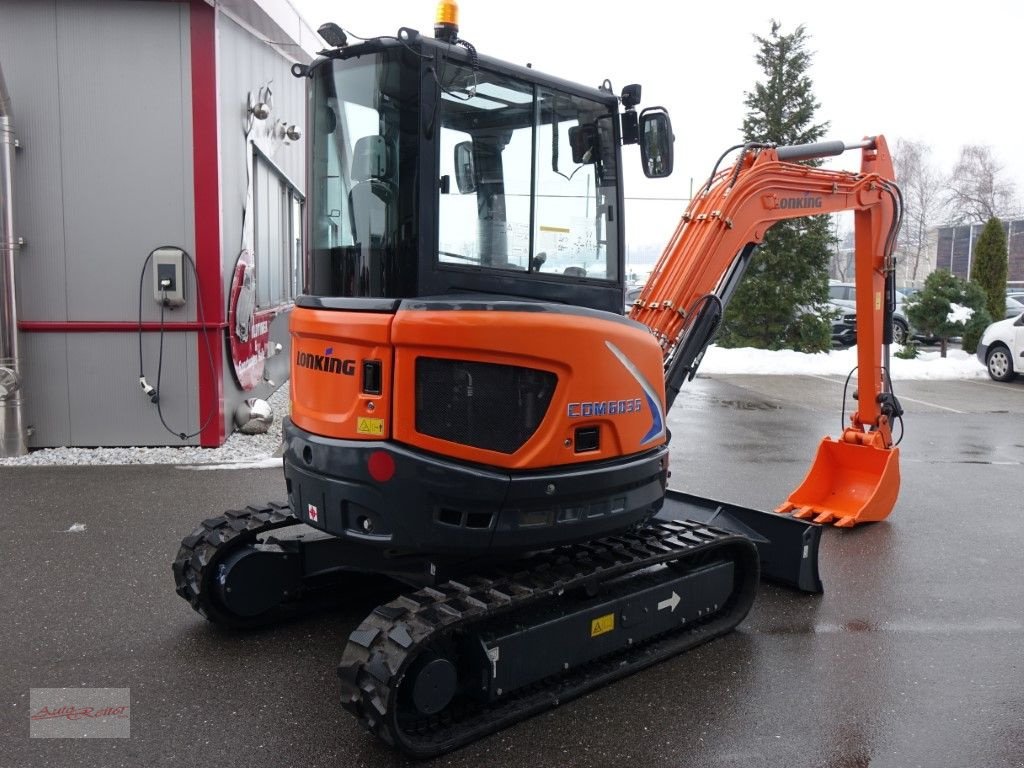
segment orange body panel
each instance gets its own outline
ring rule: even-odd
[[[664,380],[660,347],[645,328],[609,314],[607,321],[591,313],[548,311],[458,310],[401,309],[393,315],[298,308],[292,312],[292,418],[299,427],[323,436],[344,439],[392,439],[409,446],[462,461],[509,469],[534,469],[605,460],[647,451],[666,442]],[[452,442],[423,434],[416,431],[416,359],[427,357],[519,366],[552,372],[559,378],[547,412],[532,437],[515,453],[508,454]],[[332,356],[355,361],[355,376],[298,365],[303,355],[324,355],[331,348]],[[381,359],[383,387],[379,398],[359,393],[361,359]],[[600,426],[599,450],[575,452],[575,428]],[[359,430],[365,419],[383,419],[384,429],[378,435]]]
[[[664,420],[664,383],[660,348],[646,329],[617,319],[597,320],[593,316],[543,312],[469,311],[411,311],[399,311],[391,332],[396,351],[395,366],[394,435],[397,441],[467,461],[515,469],[532,469],[613,458],[645,451],[666,442],[663,428],[655,439],[643,442],[655,419]],[[519,451],[510,455],[447,442],[415,432],[415,359],[420,355],[522,366],[549,371],[558,375],[558,385],[546,415],[534,435]],[[570,404],[616,402],[641,400],[641,408],[637,412],[598,416],[570,416]],[[572,441],[576,427],[601,426],[600,450],[575,454]],[[640,382],[617,357],[609,345],[623,352],[656,395],[657,414],[653,414]]]
[[[291,380],[292,420],[301,428],[316,434],[344,439],[380,440],[389,437],[391,428],[390,389],[393,355],[389,340],[392,315],[367,312],[343,312],[295,307],[291,314],[289,327],[292,339]],[[363,360],[378,360],[381,364],[381,395],[369,395],[361,393]]]

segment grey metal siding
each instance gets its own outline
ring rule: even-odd
[[[269,84],[273,94],[273,112],[267,120],[257,122],[254,131],[272,130],[277,120],[298,124],[304,130],[304,81],[295,79],[290,72],[291,64],[263,42],[254,38],[222,13],[218,18],[218,91],[220,119],[221,187],[222,212],[221,235],[223,244],[225,285],[229,285],[235,262],[242,248],[242,218],[246,200],[248,155],[246,149],[247,95],[251,92],[255,95],[261,87]],[[271,159],[304,194],[304,135],[299,141],[279,145]]]
[[[33,433],[28,441],[31,447],[55,446],[192,445],[198,442],[196,438],[183,441],[166,431],[160,422],[156,406],[143,396],[137,381],[138,336],[130,333],[31,333],[23,336],[25,386],[28,394],[26,420]],[[165,334],[160,403],[165,422],[175,431],[190,434],[198,430],[197,399],[197,363],[208,365],[204,347],[198,349],[202,356],[197,359],[196,333]],[[159,333],[144,333],[143,353],[148,381],[156,387],[159,339]]]
[[[304,134],[299,141],[279,144],[270,159],[304,195],[305,83],[293,77],[289,71],[292,63],[223,14],[218,14],[218,88],[220,131],[223,270],[225,286],[229,286],[236,260],[242,248],[242,220],[246,200],[248,155],[246,145],[247,96],[250,92],[255,96],[261,87],[269,84],[273,95],[273,109],[269,118],[254,126],[254,131],[267,132],[282,122],[298,125]],[[287,378],[289,353],[288,316],[276,317],[271,326],[271,343],[282,343],[285,353],[266,361],[266,376],[274,382],[248,393],[240,390],[234,377],[230,357],[225,362],[224,393],[226,430],[231,432],[233,415],[239,403],[249,396],[266,397]]]
[[[55,333],[34,333],[21,336],[22,370],[24,380],[26,425],[30,428],[29,447],[39,447],[72,444],[71,433],[67,354],[68,336],[73,334]]]
[[[192,253],[194,245],[188,7],[168,2],[117,2],[63,3],[57,7],[57,25],[65,236],[67,247],[67,307],[71,320],[104,320],[136,317],[139,270],[148,252],[161,245],[176,245]],[[149,296],[142,306],[149,319],[159,318],[159,306]],[[187,317],[196,317],[190,306]],[[184,319],[180,310],[173,319]]]
[[[198,437],[183,441],[171,434],[161,425],[157,409],[142,393],[137,381],[138,340],[136,334],[118,333],[68,334],[68,345],[70,445],[189,445],[198,443]],[[160,404],[166,423],[172,430],[189,434],[198,431],[197,414],[197,339],[195,333],[165,334]],[[156,387],[159,333],[144,333],[143,338],[147,380]],[[208,365],[203,351],[202,364]]]
[[[161,245],[178,246],[195,256],[189,3],[136,0],[0,0],[0,57],[14,101],[15,129],[25,147],[17,155],[16,229],[27,242],[18,259],[20,319],[31,322],[134,321],[138,310],[139,273],[148,252]],[[154,408],[138,389],[137,339],[134,333],[26,333],[22,334],[26,376],[26,417],[35,429],[31,445],[172,444],[179,442],[162,428]],[[291,77],[289,60],[218,11],[218,132],[220,143],[221,227],[224,315],[233,267],[241,246],[242,215],[247,184],[245,130],[247,94],[269,84],[273,92],[274,114],[258,131],[281,129],[280,121],[304,128],[304,83]],[[204,347],[197,347],[195,333],[170,333],[165,337],[163,399],[168,424],[187,433],[197,430],[197,367],[209,365]],[[273,162],[302,192],[304,140],[277,143],[270,156]],[[225,423],[229,433],[235,407],[247,394],[238,389],[227,358],[224,368]],[[167,323],[197,320],[194,278],[186,273],[187,307],[166,314]],[[157,333],[145,333],[146,376],[155,385]],[[160,319],[160,309],[151,296],[151,275],[144,276],[143,321]],[[279,385],[287,375],[288,354],[267,361],[268,377]],[[288,346],[287,315],[272,323],[271,340]],[[269,384],[250,394],[267,397],[273,387]]]
[[[11,95],[14,133],[23,147],[15,155],[15,234],[26,239],[26,245],[20,250],[17,263],[19,316],[23,320],[66,320],[65,247],[62,196],[60,109],[58,94],[58,55],[56,29],[56,3],[44,0],[4,0],[0,5],[0,60]]]
[[[0,56],[14,103],[16,132],[25,146],[16,158],[16,229],[27,242],[19,257],[19,310],[22,321],[133,321],[137,318],[140,269],[149,252],[160,245],[174,245],[194,254],[194,220],[189,8],[187,3],[103,0],[93,2],[4,0],[0,4]],[[161,427],[156,410],[138,388],[137,336],[133,333],[26,333],[22,333],[26,419],[34,429],[31,446],[79,445],[174,444],[182,442]],[[164,408],[169,425],[189,433],[197,428],[196,334],[168,333],[164,339]],[[194,280],[187,274],[187,307],[166,314],[167,323],[196,320]],[[147,274],[142,303],[144,321],[160,320],[160,307],[152,298],[151,277]],[[158,334],[144,334],[148,377],[155,383]]]

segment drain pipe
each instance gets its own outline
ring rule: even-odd
[[[0,67],[0,459],[27,454],[27,445],[22,408],[15,293],[15,257],[18,249],[13,228],[13,175],[14,137],[10,119],[11,99]]]

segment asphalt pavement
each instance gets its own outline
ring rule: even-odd
[[[766,585],[739,631],[434,761],[445,766],[835,766],[1024,766],[1024,380],[1001,385],[978,381],[896,383],[907,412],[901,449],[902,491],[889,520],[848,530],[826,529],[820,558],[825,595],[809,596]],[[274,766],[392,766],[406,763],[368,735],[339,707],[335,669],[346,637],[377,600],[358,593],[343,611],[261,631],[234,634],[205,624],[174,592],[169,565],[180,540],[199,520],[243,504],[283,498],[283,481],[278,470],[199,471],[169,467],[73,467],[65,468],[0,468],[6,535],[0,545],[0,636],[2,727],[1,766]],[[838,435],[843,381],[839,378],[714,376],[688,383],[671,416],[673,488],[765,509],[776,506],[803,477],[822,435]],[[130,688],[130,739],[30,739],[30,689],[58,687]]]

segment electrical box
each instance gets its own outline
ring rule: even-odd
[[[184,252],[177,248],[159,248],[154,251],[152,257],[152,263],[154,283],[154,299],[159,303],[171,308],[183,306],[185,302],[184,285]]]

